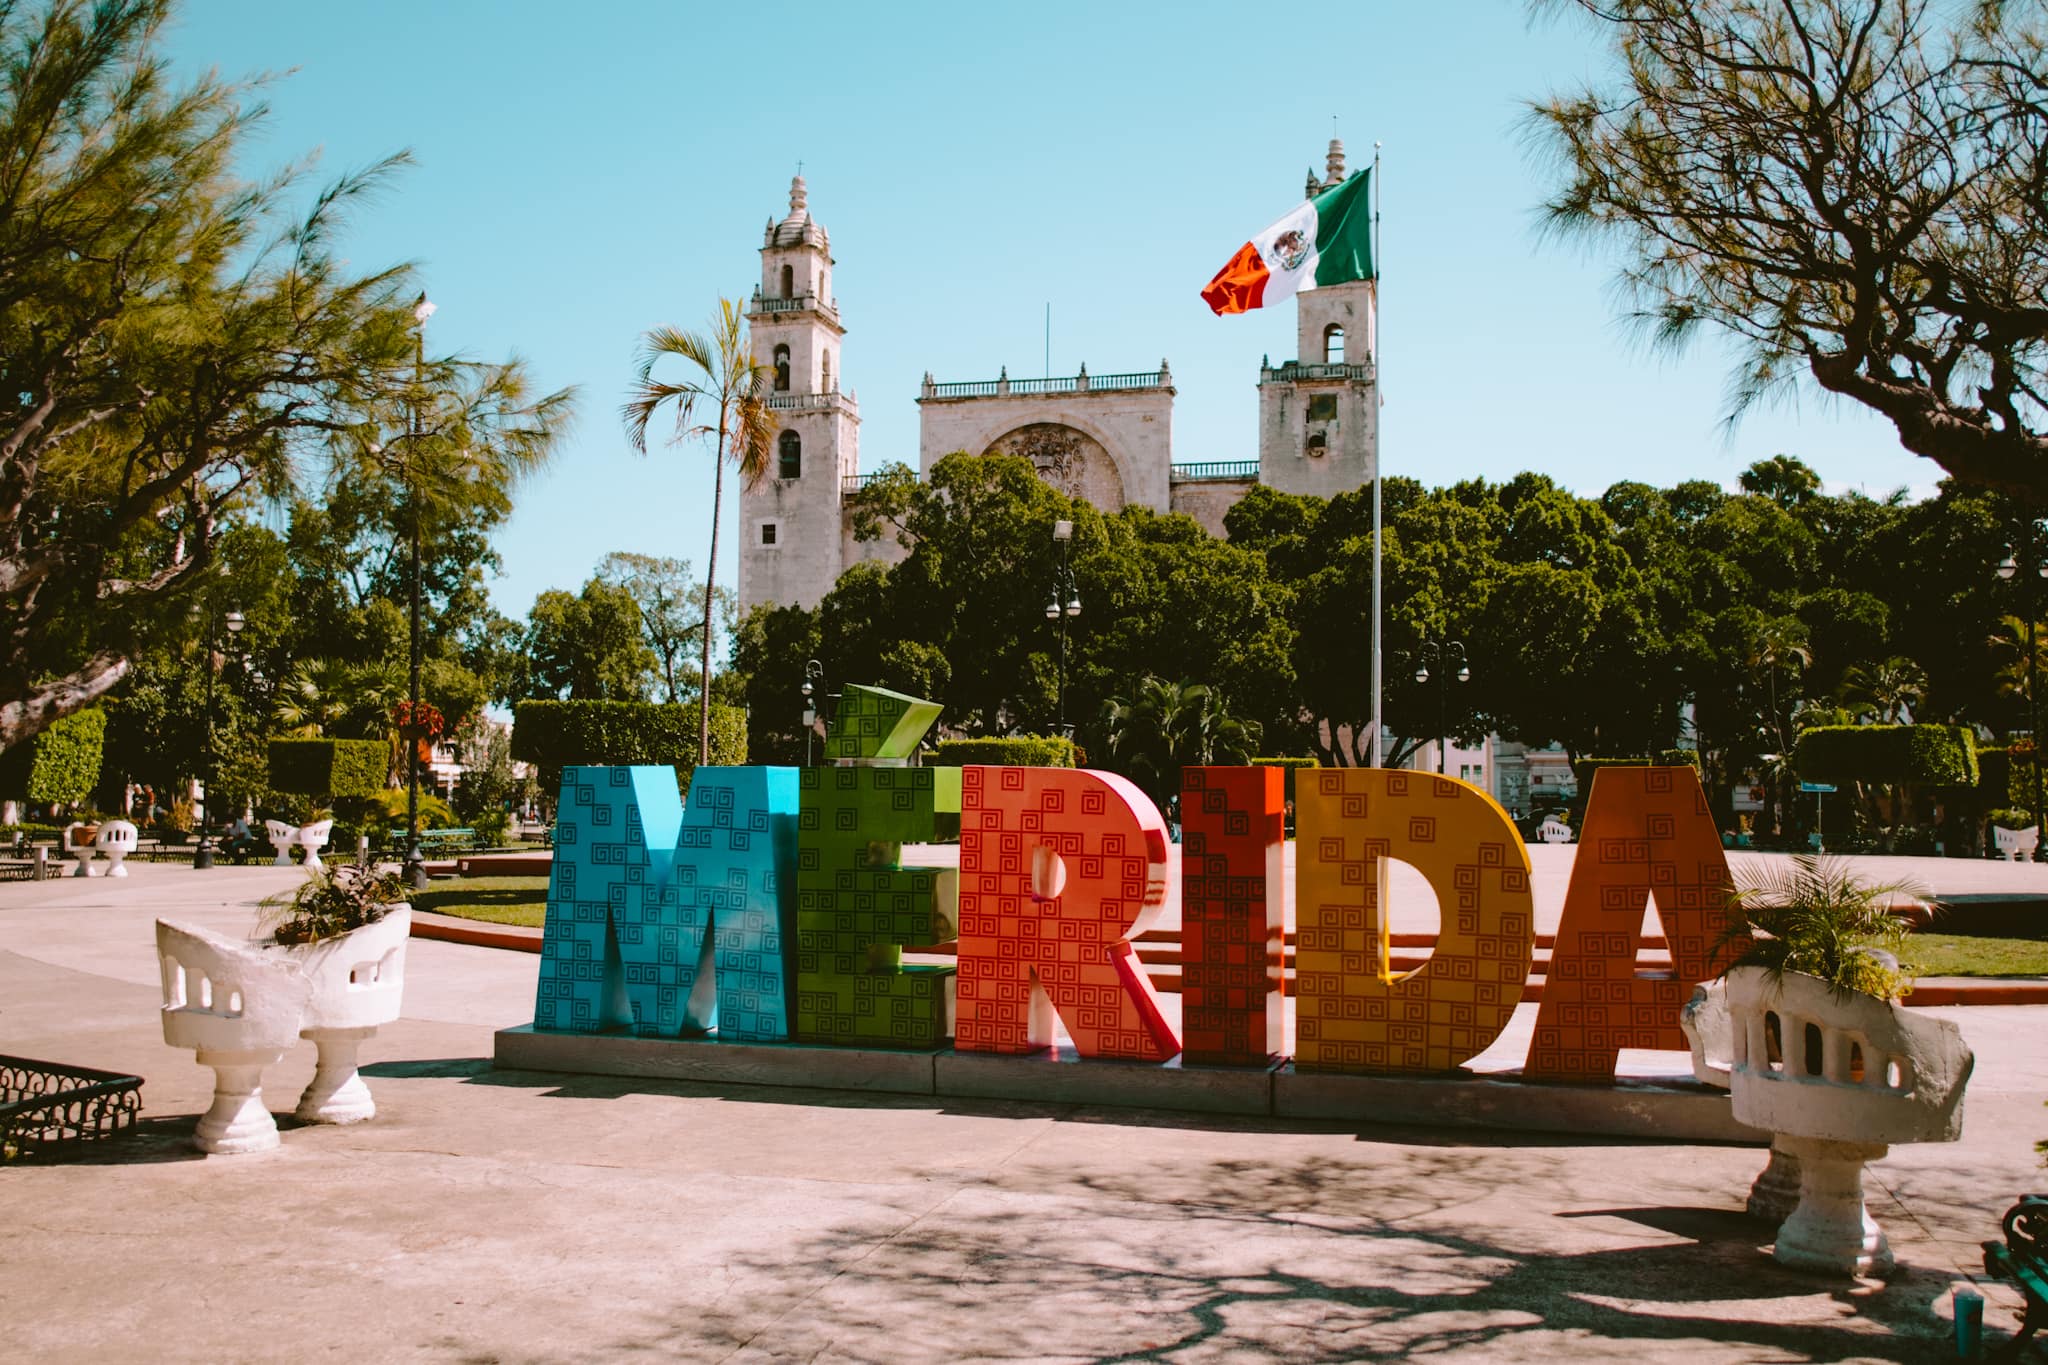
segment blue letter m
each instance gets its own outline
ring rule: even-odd
[[[564,767],[534,1026],[558,1031],[591,1032],[627,1026],[642,1034],[670,1037],[715,1029],[721,1038],[772,1041],[788,1037],[790,991],[784,948],[791,938],[798,801],[796,769],[763,767],[701,768],[695,772],[686,813],[670,767]]]

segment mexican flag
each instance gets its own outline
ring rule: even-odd
[[[1372,256],[1369,169],[1359,170],[1341,183],[1304,202],[1246,243],[1202,291],[1202,296],[1216,314],[1239,313],[1281,302],[1301,291],[1376,277]]]

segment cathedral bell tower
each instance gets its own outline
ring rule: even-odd
[[[1379,398],[1376,379],[1376,280],[1367,279],[1297,292],[1297,358],[1277,367],[1262,361],[1259,380],[1260,438],[1260,482],[1281,492],[1328,496],[1357,489],[1376,477]],[[1344,144],[1334,137],[1329,144],[1325,178],[1309,171],[1305,196],[1311,198],[1341,184],[1346,177]]]
[[[806,183],[800,174],[791,182],[789,214],[779,222],[769,219],[761,249],[761,280],[750,301],[748,316],[754,360],[769,370],[772,431],[766,476],[741,498],[740,613],[761,603],[815,606],[842,570],[842,490],[858,469],[858,407],[853,394],[840,392],[841,344],[845,332],[831,290],[832,259],[827,231],[808,212]]]

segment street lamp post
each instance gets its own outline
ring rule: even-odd
[[[2024,594],[2027,633],[2026,684],[2030,729],[2033,751],[2030,816],[2037,832],[2042,828],[2043,792],[2040,761],[2042,743],[2037,681],[2038,648],[2037,639],[2037,620],[2040,606],[2038,592],[2044,579],[2048,579],[2048,557],[2044,557],[2036,523],[2029,522],[2026,543],[2020,548],[2036,571],[2025,580],[2032,586]],[[2020,574],[2019,557],[2010,549],[1996,571],[2000,578],[2009,582]],[[2042,859],[2043,851],[2037,847],[2036,860]]]
[[[407,491],[410,508],[409,699],[408,719],[411,727],[417,727],[421,709],[421,676],[422,552],[418,487],[409,478]],[[403,878],[416,889],[429,885],[419,840],[419,767],[417,738],[406,737],[408,781],[407,824],[407,846],[402,871]],[[416,335],[414,386],[408,413],[409,461],[417,459],[421,423],[419,390],[423,377],[424,325],[437,309],[422,291],[415,304]]]
[[[1054,577],[1045,611],[1047,618],[1057,623],[1058,646],[1058,728],[1062,737],[1070,734],[1065,711],[1065,689],[1067,658],[1067,618],[1079,616],[1081,609],[1081,602],[1070,565],[1069,550],[1073,532],[1073,522],[1061,518],[1054,523],[1053,538],[1060,548],[1060,561]]]
[[[220,626],[224,625],[230,636],[239,634],[247,622],[240,611],[230,611],[211,625],[207,640],[207,674],[205,694],[205,729],[206,743],[203,799],[200,809],[200,838],[194,854],[193,870],[206,870],[212,867],[214,860],[210,827],[213,816],[211,801],[217,785],[217,747],[215,725],[215,685],[219,667]]]
[[[1417,683],[1427,683],[1431,677],[1430,664],[1435,662],[1439,671],[1440,716],[1437,763],[1437,774],[1445,775],[1449,730],[1448,718],[1450,683],[1454,674],[1459,683],[1469,682],[1470,670],[1466,663],[1466,647],[1459,641],[1425,641],[1418,652],[1419,662],[1414,676]]]
[[[813,733],[818,713],[816,689],[823,677],[823,667],[819,661],[810,658],[805,665],[805,676],[801,688],[801,693],[804,700],[803,717],[805,737],[805,767],[811,766]]]

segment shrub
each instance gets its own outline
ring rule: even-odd
[[[1304,769],[1314,769],[1320,766],[1319,761],[1311,757],[1255,757],[1249,760],[1251,766],[1274,767],[1283,769],[1284,800],[1295,801],[1297,772]]]
[[[1921,725],[1811,727],[1800,734],[1793,757],[1793,767],[1802,781],[1817,782],[1913,783],[1949,787],[1975,787],[1980,779],[1973,734],[1966,727]]]
[[[2007,748],[1984,748],[1977,751],[1979,774],[1976,790],[1977,801],[1987,807],[2026,807],[2034,800],[2035,764],[2035,748],[2023,743]]]
[[[373,821],[380,817],[382,828],[404,827],[408,809],[408,792],[403,789],[382,788],[364,800],[363,805]],[[421,790],[418,801],[419,825],[422,830],[458,827],[458,821],[448,803],[430,791]],[[376,837],[377,825],[372,823],[370,832]]]
[[[371,796],[385,789],[391,751],[383,740],[327,739],[284,739],[269,742],[269,783],[277,792],[324,797]]]
[[[270,913],[265,917],[278,944],[303,944],[334,938],[383,919],[390,909],[406,902],[406,889],[397,876],[350,864],[328,865],[292,890],[261,902]]]
[[[105,713],[97,708],[75,713],[56,722],[29,741],[8,751],[0,763],[0,789],[11,797],[38,803],[72,804],[88,800],[101,772],[106,722]]]
[[[479,813],[472,821],[472,827],[476,830],[479,846],[496,847],[506,844],[510,817],[500,808]]]
[[[538,766],[544,792],[559,791],[563,765],[670,765],[676,770],[680,786],[687,791],[689,773],[695,766],[698,747],[698,707],[694,704],[661,704],[632,702],[532,700],[516,705],[511,756]],[[746,717],[742,709],[712,704],[710,760],[714,766],[738,766],[747,762]]]
[[[1924,898],[1925,890],[1902,883],[1874,884],[1861,879],[1844,863],[1831,858],[1797,855],[1789,867],[1744,868],[1738,872],[1718,952],[1735,954],[1731,966],[1759,966],[1776,976],[1790,970],[1821,978],[1840,994],[1859,992],[1894,1001],[1911,989],[1911,970],[1898,962],[1897,953],[1904,947],[1911,926],[1890,914],[1893,898],[1901,894]]]
[[[975,765],[1033,767],[1076,767],[1077,750],[1071,739],[1053,736],[1009,736],[939,741],[931,762],[933,766],[961,767]]]

